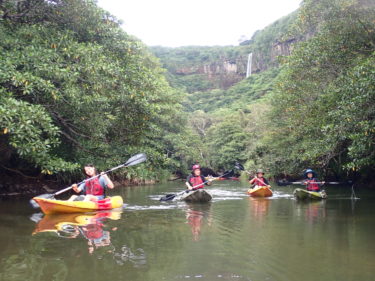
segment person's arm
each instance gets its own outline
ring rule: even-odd
[[[267,179],[263,178],[263,182],[267,185],[268,188],[271,188],[271,186],[268,181]]]
[[[185,183],[188,189],[191,190],[193,188],[190,183],[190,180],[191,176],[188,176],[186,182]]]
[[[249,183],[252,185],[257,178],[257,177],[252,178],[254,179],[249,180]]]
[[[113,183],[110,179],[106,173],[105,175],[103,171],[101,174],[101,178],[103,178],[107,187],[110,189],[113,189],[114,188],[114,184]]]
[[[322,182],[318,184],[319,186],[320,187],[324,185],[325,183],[325,181],[321,181]],[[319,181],[318,179],[315,179],[318,183]]]
[[[206,179],[205,177],[201,176],[203,182],[207,181],[205,184],[209,186],[212,185],[213,178],[211,178],[213,177],[209,175]]]
[[[73,190],[77,193],[79,193],[83,191],[84,189],[85,183],[83,183],[78,186],[77,184],[73,184],[72,187]]]

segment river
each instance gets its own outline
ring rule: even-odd
[[[187,204],[183,202],[159,202],[161,195],[178,192],[183,187],[182,183],[170,183],[148,186],[116,188],[112,193],[122,195],[125,203],[122,210],[89,214],[45,216],[30,207],[28,199],[4,200],[0,201],[0,280],[12,281],[17,280],[49,281],[76,280],[127,280],[131,281],[164,280],[223,280],[282,281],[349,280],[364,281],[375,280],[375,245],[373,241],[375,230],[375,193],[370,191],[356,190],[357,199],[351,199],[352,192],[351,187],[327,186],[328,199],[323,201],[299,203],[292,197],[293,187],[274,187],[274,196],[268,199],[249,198],[246,194],[247,182],[221,181],[208,188],[215,199],[209,204]]]

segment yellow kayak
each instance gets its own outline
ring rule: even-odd
[[[67,213],[75,213],[90,212],[102,210],[108,210],[116,208],[119,208],[123,206],[123,200],[121,196],[115,196],[111,197],[108,197],[102,200],[95,201],[72,201],[62,200],[48,199],[35,197],[33,198],[39,205],[44,214]]]
[[[271,197],[273,194],[272,190],[266,186],[255,186],[255,187],[248,190],[247,192],[250,196],[255,197]]]

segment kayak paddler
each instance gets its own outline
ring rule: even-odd
[[[192,166],[192,171],[191,175],[188,176],[185,184],[189,190],[194,190],[204,188],[204,185],[211,185],[212,182],[209,178],[207,183],[206,181],[207,181],[205,177],[202,175],[201,174],[201,169],[200,165],[196,164]]]
[[[100,200],[105,198],[105,192],[107,188],[112,189],[114,188],[114,184],[110,179],[107,174],[102,173],[99,177],[86,181],[78,186],[77,184],[72,184],[72,189],[77,193],[84,192],[85,196],[83,197],[74,195],[68,200],[71,201],[77,200],[82,201],[95,201]],[[97,175],[97,171],[93,164],[90,164],[85,165],[83,170],[88,179],[89,178]]]
[[[267,179],[264,178],[264,171],[262,169],[258,169],[256,172],[256,176],[250,180],[249,181],[253,188],[258,186],[267,186],[265,187],[271,188],[271,187]]]
[[[324,181],[318,184],[319,180],[316,178],[316,174],[314,170],[310,169],[306,169],[304,173],[305,180],[303,182],[304,185],[306,185],[306,189],[309,191],[319,192],[320,191],[320,187],[325,183]]]

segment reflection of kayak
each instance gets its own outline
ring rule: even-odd
[[[180,199],[181,201],[192,202],[207,202],[211,201],[212,197],[213,196],[204,189],[197,189],[197,190],[186,192],[182,195],[181,195]]]
[[[249,189],[247,192],[250,196],[255,197],[269,197],[273,195],[273,193],[271,189],[265,186],[256,186],[256,187]]]
[[[109,197],[102,200],[99,200],[95,202],[91,201],[73,201],[59,200],[49,199],[34,197],[33,199],[38,203],[42,210],[45,214],[64,213],[76,213],[89,212],[101,210],[110,210],[110,209],[122,207],[123,201],[121,196],[112,196],[114,197]]]
[[[308,191],[304,189],[298,188],[296,189],[295,189],[293,193],[296,199],[299,200],[315,199],[316,200],[323,199],[327,198],[327,195],[325,191],[316,192],[312,191]]]
[[[74,226],[83,226],[95,223],[100,220],[108,218],[114,220],[120,219],[121,215],[121,211],[117,211],[113,210],[113,211],[100,212],[93,214],[59,214],[45,215],[37,224],[35,229],[33,233],[34,234],[41,232],[51,232],[64,231],[67,225]]]

